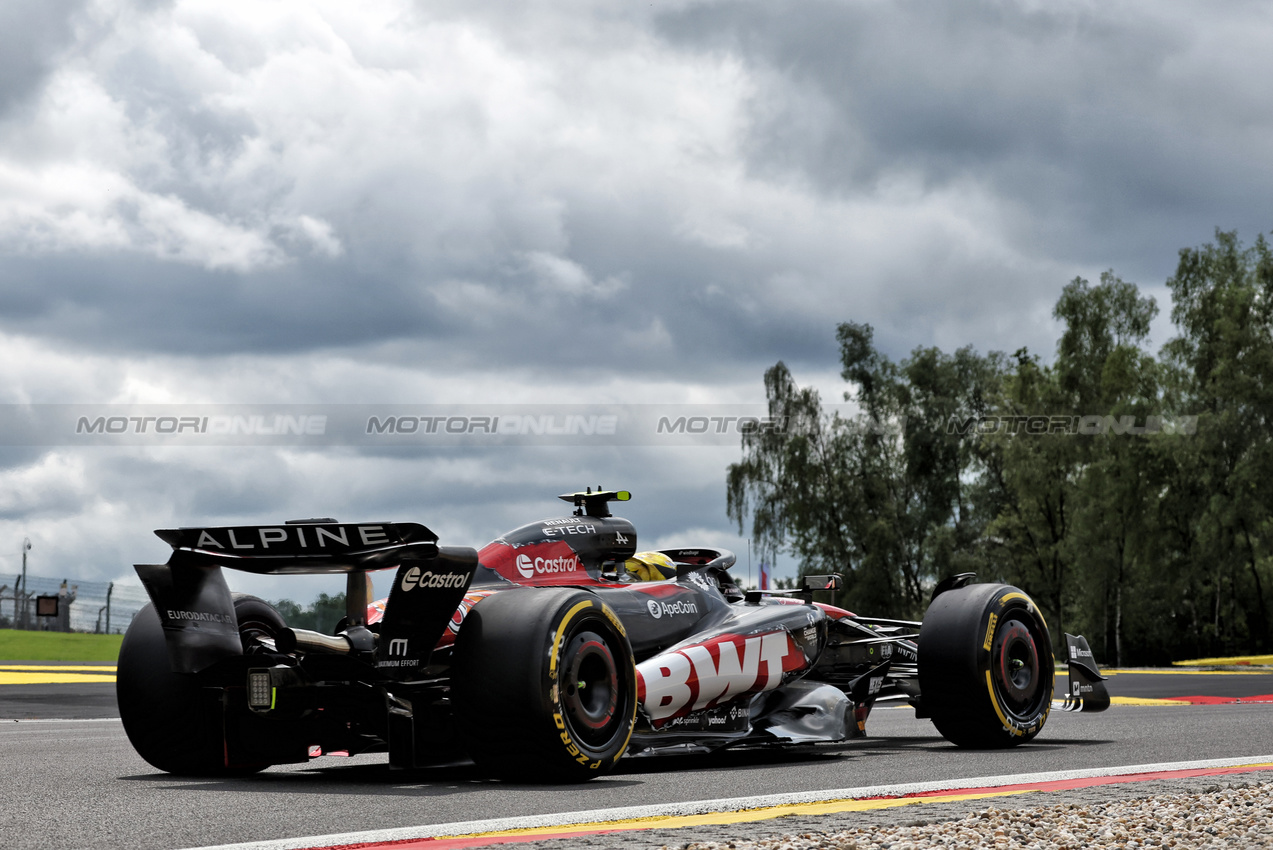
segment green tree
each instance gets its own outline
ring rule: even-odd
[[[742,530],[747,521],[762,553],[789,547],[800,560],[800,574],[836,572],[845,574],[848,605],[918,617],[935,576],[969,561],[965,551],[979,535],[978,511],[967,489],[967,472],[976,459],[965,434],[947,424],[981,414],[999,386],[1002,356],[980,357],[968,347],[948,356],[936,349],[918,349],[898,365],[875,349],[871,326],[846,322],[837,328],[844,378],[852,388],[844,397],[857,403],[862,413],[849,417],[824,413],[817,391],[798,387],[782,362],[767,370],[765,381],[770,416],[787,424],[786,429],[754,432],[743,437],[743,459],[729,467],[727,510]]]
[[[1062,327],[1051,363],[1022,348],[1013,358],[920,347],[896,364],[875,348],[871,326],[847,322],[836,328],[843,376],[860,414],[826,414],[816,391],[799,387],[781,362],[764,376],[771,415],[789,427],[744,435],[741,460],[728,469],[728,513],[741,529],[749,522],[762,554],[788,547],[800,561],[800,572],[845,572],[850,605],[909,617],[920,614],[933,580],[961,570],[1020,585],[1038,600],[1054,630],[1084,632],[1105,662],[1140,663],[1273,648],[1273,340],[1273,252],[1262,235],[1247,248],[1231,233],[1217,231],[1215,243],[1181,251],[1176,272],[1168,281],[1176,334],[1155,358],[1146,347],[1157,305],[1110,271],[1095,286],[1078,277],[1063,289],[1052,313]]]
[[[1107,272],[1096,287],[1078,277],[1064,288],[1052,315],[1064,324],[1054,363],[1048,367],[1024,350],[1016,352],[1017,369],[1007,382],[996,413],[1012,426],[985,434],[982,446],[988,485],[1000,490],[1000,513],[988,528],[988,537],[1002,552],[1001,575],[1032,591],[1059,633],[1068,627],[1101,636],[1107,657],[1120,655],[1123,630],[1123,594],[1139,564],[1143,518],[1152,485],[1146,478],[1144,437],[1134,433],[1158,406],[1154,359],[1141,350],[1157,308],[1152,299],[1141,297],[1136,287]],[[1079,424],[1093,426],[1087,434]]]
[[[729,467],[727,481],[727,512],[741,527],[748,518],[760,560],[773,560],[775,553],[789,545],[801,558],[801,572],[851,572],[859,552],[845,531],[858,506],[859,489],[851,479],[860,436],[852,425],[836,416],[825,417],[817,390],[798,387],[783,362],[768,369],[764,375],[769,417],[784,427],[759,429],[743,435],[743,459]]]
[[[297,603],[290,599],[281,599],[272,603],[289,626],[304,628],[305,626],[301,625],[302,619],[308,616],[307,612]]]
[[[1199,485],[1166,492],[1165,498],[1174,514],[1189,513],[1187,560],[1196,590],[1210,604],[1191,626],[1210,639],[1216,652],[1271,646],[1267,593],[1270,582],[1270,533],[1273,527],[1273,443],[1269,434],[1273,409],[1273,253],[1262,235],[1249,249],[1242,246],[1235,233],[1217,231],[1215,243],[1181,251],[1176,273],[1167,283],[1173,295],[1172,319],[1179,333],[1164,347],[1164,356],[1178,372],[1180,400],[1200,412],[1197,432],[1180,456],[1181,471]]]
[[[1005,382],[1004,391],[994,410],[999,427],[982,432],[979,447],[987,486],[998,495],[999,512],[984,530],[998,569],[997,576],[1023,587],[1038,601],[1054,628],[1061,629],[1072,559],[1070,534],[1075,500],[1075,446],[1066,440],[1022,432],[1024,417],[1045,417],[1062,409],[1054,372],[1023,348],[1015,353],[1016,369]]]
[[[329,634],[333,632],[339,620],[345,616],[346,598],[344,593],[339,593],[333,596],[321,592],[316,600],[308,606],[303,608],[297,603],[289,599],[282,599],[272,603],[282,616],[289,627],[298,628]]]

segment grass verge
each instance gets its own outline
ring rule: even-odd
[[[24,631],[20,630],[0,629],[0,662],[22,660],[41,661],[94,662],[116,662],[123,635],[109,635]]]

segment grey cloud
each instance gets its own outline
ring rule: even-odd
[[[967,212],[971,229],[997,237],[1017,257],[961,256],[957,233],[925,233],[901,219],[876,258],[848,254],[829,231],[816,254],[758,210],[759,198],[721,213],[707,240],[687,238],[679,221],[698,187],[646,181],[617,196],[593,185],[623,171],[621,160],[573,163],[566,152],[530,134],[522,150],[501,150],[490,143],[501,106],[462,90],[426,122],[408,110],[396,124],[350,100],[351,122],[367,116],[384,132],[358,136],[340,122],[297,147],[307,116],[298,110],[294,134],[265,101],[219,95],[270,58],[263,42],[240,39],[218,18],[196,21],[195,32],[223,71],[170,69],[149,49],[127,50],[102,68],[100,79],[157,156],[124,168],[138,191],[178,201],[199,244],[181,254],[180,240],[125,204],[111,213],[130,245],[12,256],[0,263],[8,325],[119,352],[279,352],[366,347],[397,338],[422,341],[435,368],[507,368],[510,363],[584,375],[613,350],[623,368],[642,375],[756,371],[778,358],[812,363],[834,358],[833,323],[850,318],[897,326],[907,348],[967,328],[969,339],[1019,321],[989,316],[987,298],[1014,316],[1043,311],[1074,267],[1114,268],[1126,277],[1151,283],[1169,273],[1177,248],[1207,238],[1213,225],[1258,230],[1268,185],[1262,137],[1232,127],[1269,121],[1268,103],[1233,92],[1205,97],[1224,71],[1208,71],[1195,55],[1201,38],[1169,13],[1057,10],[984,2],[952,6],[817,3],[794,15],[766,4],[690,5],[657,17],[660,36],[688,57],[734,56],[755,88],[741,146],[750,186],[804,193],[810,217],[845,201],[877,197],[891,179],[914,180],[917,198],[981,191],[986,209]],[[526,32],[565,43],[576,24],[543,10],[484,20],[514,61],[563,73]],[[602,49],[648,25],[646,12],[593,17],[583,44]],[[402,63],[352,39],[351,51],[371,68]],[[319,241],[307,238],[301,215],[322,231]],[[995,343],[1011,348],[1023,341],[992,333]],[[579,116],[601,107],[580,101]]]
[[[133,38],[136,30],[73,30],[74,8],[6,4],[0,44],[0,173],[12,178],[0,200],[0,339],[33,366],[9,365],[6,400],[446,401],[561,394],[626,401],[659,385],[707,394],[751,386],[758,401],[763,370],[780,358],[800,374],[835,375],[835,322],[869,321],[892,357],[926,344],[1049,351],[1056,338],[1049,307],[1068,278],[1113,267],[1122,277],[1152,286],[1172,271],[1178,248],[1210,240],[1213,227],[1239,228],[1247,240],[1264,228],[1272,179],[1268,41],[1252,5],[1149,4],[1126,7],[999,3],[813,3],[793,9],[764,3],[637,5],[410,5],[394,27],[363,31],[330,21],[335,48],[291,53],[310,31],[263,32],[222,12],[182,12],[201,52]],[[560,512],[555,494],[589,484],[631,488],[637,496],[624,510],[649,542],[701,527],[732,533],[724,516],[723,471],[737,451],[520,450],[79,452],[82,481],[73,489],[30,450],[0,451],[3,492],[39,485],[38,517],[15,499],[0,517],[0,536],[41,535],[41,555],[108,571],[164,553],[149,529],[169,523],[275,520],[312,514],[422,521],[453,542],[477,546],[518,523]],[[66,110],[40,110],[45,83],[60,69],[82,75]],[[469,54],[435,34],[451,23],[463,30]],[[441,385],[455,398],[413,398]]]
[[[61,52],[73,42],[72,22],[84,5],[83,0],[50,3],[39,0],[6,0],[0,7],[0,117],[30,99],[42,86],[51,71],[55,68]]]
[[[517,269],[479,269],[473,274],[489,297],[476,299],[441,271],[410,264],[367,272],[357,267],[386,262],[355,242],[343,261],[305,260],[244,276],[237,273],[146,262],[127,256],[10,257],[0,264],[0,327],[12,333],[34,334],[95,352],[219,355],[231,352],[264,354],[370,346],[398,339],[421,339],[427,348],[421,368],[474,369],[489,365],[521,368],[535,363],[556,373],[623,370],[630,374],[687,370],[703,378],[767,350],[798,357],[829,352],[834,328],[828,323],[821,338],[800,334],[800,316],[762,315],[738,303],[736,282],[754,277],[744,257],[725,263],[652,237],[641,245],[650,255],[624,257],[617,244],[632,236],[579,222],[575,235],[581,247],[576,256],[598,276],[626,273],[632,282],[624,290],[598,299],[536,288],[531,273]],[[604,257],[611,246],[619,257]]]
[[[758,349],[791,339],[803,348],[802,319],[753,298],[767,274],[783,269],[788,259],[734,256],[686,243],[672,228],[680,200],[670,188],[646,184],[623,196],[593,189],[592,180],[612,175],[576,170],[563,151],[530,137],[526,154],[488,149],[492,105],[463,90],[429,122],[412,115],[383,135],[348,136],[351,126],[338,124],[293,150],[296,136],[312,132],[297,113],[297,134],[280,130],[281,116],[246,107],[244,93],[226,100],[216,86],[236,85],[267,56],[257,51],[231,57],[229,77],[216,70],[230,40],[216,20],[195,23],[209,56],[189,56],[191,67],[167,67],[172,57],[145,43],[100,56],[80,45],[105,93],[124,111],[127,135],[150,152],[136,162],[105,163],[105,170],[129,181],[124,200],[94,200],[94,238],[112,240],[104,248],[77,244],[70,215],[47,224],[50,248],[19,243],[0,264],[5,328],[69,341],[92,350],[147,353],[279,352],[366,346],[398,338],[420,339],[430,345],[429,363],[443,368],[524,365],[567,371],[608,369],[607,352],[631,372],[713,374],[731,357],[755,358]],[[300,215],[326,228],[336,248],[306,244]],[[547,258],[573,275],[555,282],[528,258]],[[621,160],[601,163],[606,171],[624,171]],[[295,169],[297,156],[321,163]],[[419,131],[410,145],[401,136],[404,129]],[[355,51],[374,63],[374,52]]]
[[[160,352],[183,355],[222,355],[232,352],[263,354],[364,344],[444,330],[411,292],[388,290],[380,279],[370,285],[374,298],[358,286],[366,282],[347,270],[301,263],[258,273],[251,277],[166,264],[140,263],[126,256],[88,258],[65,255],[51,258],[11,258],[0,265],[0,326],[9,332],[62,340],[70,347],[117,354]]]
[[[39,459],[26,470],[25,496],[35,509],[16,514],[0,503],[0,531],[8,538],[30,533],[41,554],[41,574],[66,571],[72,564],[81,580],[111,580],[127,574],[126,565],[165,559],[166,547],[151,533],[154,528],[267,522],[321,515],[349,521],[368,520],[411,521],[427,525],[449,544],[479,547],[516,526],[542,518],[567,515],[572,509],[555,496],[596,485],[633,490],[634,498],[618,512],[634,521],[643,544],[670,539],[689,545],[698,542],[694,528],[723,529],[724,489],[717,472],[728,453],[718,449],[625,452],[608,449],[523,448],[519,450],[387,452],[359,456],[339,451],[279,453],[264,449],[148,453],[90,448]],[[306,598],[331,586],[301,585],[282,579],[252,586],[271,597]],[[63,465],[76,471],[73,485],[55,475]],[[29,470],[50,467],[37,480]],[[244,578],[235,574],[231,583],[241,587]],[[8,487],[0,489],[0,502],[11,493]]]
[[[44,335],[101,351],[196,354],[230,350],[262,353],[367,346],[398,338],[424,340],[431,348],[427,362],[440,368],[527,365],[570,372],[610,368],[605,353],[630,372],[705,375],[747,367],[758,371],[782,347],[787,357],[822,356],[831,350],[831,325],[809,335],[807,313],[764,295],[767,278],[809,263],[780,244],[766,253],[689,244],[675,229],[682,199],[674,185],[635,185],[623,196],[593,189],[593,180],[624,171],[623,161],[602,162],[602,172],[576,171],[562,152],[531,138],[525,156],[487,150],[485,105],[461,90],[460,105],[420,128],[417,145],[368,134],[366,150],[351,147],[351,138],[318,139],[292,152],[293,134],[260,126],[278,116],[227,105],[205,86],[208,69],[165,68],[158,53],[138,45],[100,64],[97,81],[126,114],[128,131],[153,154],[111,167],[130,182],[125,199],[97,201],[95,225],[113,241],[104,248],[76,245],[70,217],[50,224],[53,249],[18,245],[0,265],[7,329]],[[297,221],[302,214],[326,227],[339,248],[324,252],[306,243]],[[526,257],[548,257],[577,273],[575,283],[555,287]],[[291,168],[295,156],[316,158],[334,168]],[[447,146],[476,147],[474,168]],[[274,145],[288,147],[290,155],[260,153]],[[223,32],[206,46],[225,52]],[[263,57],[236,60],[241,70]]]
[[[749,164],[760,173],[802,175],[811,190],[842,195],[871,191],[891,175],[916,174],[930,188],[968,179],[987,186],[1021,214],[1011,226],[1020,245],[1083,263],[1130,266],[1137,272],[1161,275],[1172,266],[1176,248],[1207,238],[1212,227],[1266,228],[1264,200],[1273,184],[1267,147],[1273,112],[1263,84],[1273,64],[1264,48],[1269,33],[1224,41],[1226,29],[1250,29],[1253,5],[1221,8],[1203,4],[1083,7],[974,2],[949,5],[914,2],[879,4],[803,3],[799,13],[762,3],[698,6],[661,17],[661,32],[675,44],[735,52],[750,65],[768,70],[771,82],[755,97]],[[1238,52],[1217,63],[1213,48]],[[1248,74],[1236,79],[1231,71],[1245,65]]]

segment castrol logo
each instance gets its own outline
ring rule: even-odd
[[[418,588],[455,588],[462,587],[466,584],[468,577],[467,573],[435,573],[431,571],[422,571],[417,567],[411,567],[404,575],[401,581],[402,590],[408,592]]]
[[[530,579],[537,575],[576,571],[580,565],[575,556],[566,556],[554,558],[531,557],[525,554],[518,554],[515,562],[517,571],[523,578]]]

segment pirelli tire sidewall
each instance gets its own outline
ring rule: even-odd
[[[621,621],[597,594],[569,588],[505,590],[480,600],[467,615],[456,642],[452,690],[456,721],[469,753],[483,770],[507,779],[535,782],[581,782],[607,773],[626,751],[636,720],[636,678],[631,649]]]
[[[935,598],[925,615],[918,640],[920,690],[922,705],[942,735],[959,747],[998,748],[1015,746],[1030,740],[1040,732],[1049,717],[1054,686],[1054,665],[1050,635],[1045,620],[1033,600],[1018,588],[1000,584],[976,584],[948,591]]]

